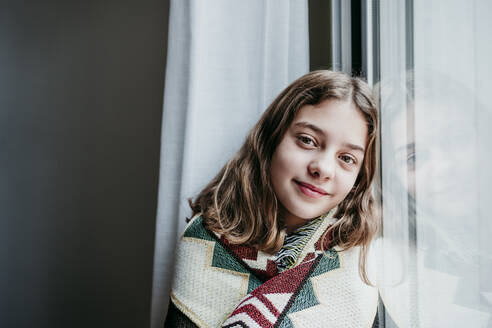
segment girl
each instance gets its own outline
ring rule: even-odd
[[[369,87],[365,82],[338,72],[317,71],[306,74],[291,84],[275,99],[249,134],[240,150],[190,204],[193,215],[179,243],[176,268],[165,327],[371,327],[377,307],[377,291],[369,285],[365,267],[368,245],[378,226],[370,187],[376,168],[377,109]]]

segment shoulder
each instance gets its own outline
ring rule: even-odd
[[[204,223],[203,217],[199,214],[194,216],[186,226],[184,231],[181,237],[181,240],[185,238],[194,238],[208,240],[214,240],[209,231],[205,228]]]
[[[318,288],[320,297],[327,304],[332,304],[333,316],[338,316],[342,313],[358,313],[352,317],[346,318],[348,326],[365,326],[372,323],[376,314],[378,301],[378,292],[376,288],[365,283],[362,279],[359,272],[359,267],[360,247],[353,247],[347,250],[341,250],[335,246],[336,256],[340,265],[336,270],[332,270],[319,284]]]
[[[203,327],[215,327],[225,319],[235,306],[248,292],[249,274],[234,259],[213,234],[208,231],[203,224],[201,216],[197,216],[190,221],[180,239],[176,252],[175,270],[171,294],[171,300],[176,307],[180,311],[198,326]]]

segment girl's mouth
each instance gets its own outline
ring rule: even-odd
[[[313,185],[307,183],[301,182],[294,180],[300,191],[307,196],[313,198],[319,198],[328,195],[328,193],[324,190]]]

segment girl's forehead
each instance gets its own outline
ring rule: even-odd
[[[322,136],[339,139],[351,143],[365,145],[368,133],[368,126],[365,117],[361,111],[353,102],[347,101],[342,101],[334,99],[330,99],[315,105],[306,105],[301,108],[294,119],[291,126],[293,128],[299,127],[308,129]]]
[[[344,119],[360,121],[361,118],[365,123],[365,118],[360,110],[352,101],[333,99],[328,99],[316,104],[302,106],[295,115],[294,120],[295,121],[305,118],[317,120],[321,123],[325,121],[342,120]]]

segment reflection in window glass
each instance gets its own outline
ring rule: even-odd
[[[404,1],[387,1],[379,1],[380,19],[380,83],[376,86],[381,98],[383,211],[382,275],[378,279],[386,310],[387,326],[410,327],[452,327],[464,325],[472,327],[492,327],[492,221],[489,217],[489,206],[492,202],[492,175],[489,164],[492,160],[492,108],[486,98],[492,87],[491,71],[492,45],[491,2],[486,0],[466,1],[440,1],[414,0],[411,7]]]

